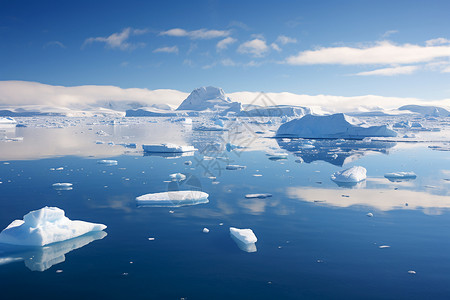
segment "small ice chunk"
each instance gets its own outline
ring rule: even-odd
[[[96,163],[100,164],[109,165],[117,165],[118,163],[118,161],[116,160],[100,160]]]
[[[0,233],[0,243],[31,246],[42,246],[71,239],[85,234],[89,232],[98,231],[102,231],[108,227],[102,224],[98,224],[81,221],[73,221],[66,217],[64,211],[56,207],[44,207],[44,208],[30,212],[23,217],[23,220],[15,220]]]
[[[192,161],[185,161],[184,164],[187,165],[192,165]]]
[[[241,250],[248,252],[255,252],[257,251],[255,243],[257,242],[257,238],[251,229],[240,229],[232,227],[230,227],[230,234],[233,239]]]
[[[262,199],[265,198],[272,197],[272,194],[264,193],[260,194],[249,194],[245,195],[245,198],[258,198]]]
[[[204,229],[203,227],[203,233],[209,233],[210,230],[209,229],[205,227]]]
[[[373,214],[373,213],[370,212],[366,214],[366,216],[371,217],[375,216]]]
[[[270,157],[268,158],[272,160],[276,160],[287,159],[288,157],[288,153],[282,152],[277,152],[273,153],[267,153],[266,156]]]
[[[188,205],[204,204],[209,202],[208,198],[209,196],[207,193],[199,191],[189,190],[184,191],[174,191],[155,193],[151,193],[139,196],[136,199],[138,205],[147,206],[165,206],[174,207]]]
[[[227,165],[226,168],[228,170],[239,170],[247,168],[245,167],[247,166],[235,165]]]
[[[354,183],[362,181],[366,179],[366,174],[367,170],[363,167],[359,166],[355,166],[341,171],[336,172],[330,176],[333,181],[347,183]]]
[[[390,180],[393,179],[393,180],[410,179],[414,179],[418,176],[413,172],[391,172],[393,173],[388,173],[384,174],[384,177]]]
[[[381,249],[390,248],[390,246],[386,245],[382,245],[378,247]]]
[[[409,270],[408,273],[411,274],[416,274],[416,271],[412,270]]]
[[[73,186],[73,184],[71,183],[55,183],[51,185],[55,188],[68,188]]]
[[[186,179],[186,175],[185,175],[181,173],[173,173],[175,174],[170,174],[169,176],[172,180],[181,181]]]
[[[177,153],[188,152],[192,152],[196,150],[193,146],[181,145],[181,146],[174,144],[169,143],[167,144],[147,144],[142,145],[144,152],[153,153]]]

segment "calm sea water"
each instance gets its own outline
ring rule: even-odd
[[[141,124],[135,125],[84,125],[52,129],[33,126],[5,132],[7,137],[22,136],[24,141],[0,142],[0,227],[4,228],[15,219],[20,219],[28,212],[48,205],[64,209],[68,218],[106,224],[106,234],[93,234],[43,248],[16,249],[0,245],[0,279],[1,299],[45,298],[52,299],[343,299],[446,299],[450,293],[450,153],[427,148],[434,143],[389,143],[375,146],[356,144],[318,144],[314,151],[304,147],[304,142],[278,141],[266,137],[274,127],[263,128],[267,132],[256,135],[246,134],[243,126],[236,131],[240,139],[223,132],[197,132],[170,122]],[[201,189],[209,194],[209,203],[182,207],[137,207],[135,198],[143,194],[178,189]],[[200,150],[193,156],[164,157],[143,155],[139,148],[143,142],[174,142],[192,144]],[[330,174],[343,168],[359,164],[368,170],[368,179],[355,187],[340,187],[330,180]],[[253,253],[242,252],[229,235],[230,226],[252,229],[258,238],[257,251]],[[415,171],[417,180],[392,183],[382,175],[393,171]],[[291,151],[285,160],[270,160],[266,153],[280,150],[280,146]],[[226,141],[236,141],[249,147],[228,152],[224,149]],[[73,190],[55,190],[50,186],[56,182],[73,182]],[[189,179],[178,183],[169,181],[169,173],[185,173]],[[274,197],[263,199],[246,199],[245,194],[270,192]],[[116,159],[119,165],[111,166],[97,164],[99,159]],[[242,170],[225,170],[227,163],[247,166]],[[137,143],[137,149],[123,147],[119,143]],[[302,155],[305,163],[295,162]],[[211,232],[202,233],[204,226]]]

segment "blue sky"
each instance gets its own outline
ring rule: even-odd
[[[4,1],[0,2],[0,80],[15,80],[34,81],[54,85],[72,86],[89,84],[118,86],[123,88],[174,89],[188,92],[199,86],[210,85],[222,87],[226,92],[247,91],[286,92],[315,95],[322,94],[349,96],[372,94],[386,96],[438,99],[450,98],[450,1],[290,1],[192,1],[52,1]]]

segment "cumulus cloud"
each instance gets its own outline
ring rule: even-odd
[[[377,64],[385,64],[389,65],[396,64],[407,64],[428,62],[440,58],[450,58],[450,46],[424,46],[409,44],[397,45],[387,41],[383,41],[370,46],[362,47],[333,47],[321,48],[299,52],[297,55],[291,56],[286,59],[286,63],[294,65],[329,64],[354,65]]]
[[[257,38],[254,39],[243,43],[239,46],[237,51],[242,54],[248,54],[252,55],[256,57],[261,57],[265,55],[269,50],[269,48],[265,41],[261,39]]]
[[[169,30],[161,32],[160,31],[160,35],[179,37],[188,37],[192,39],[211,39],[229,36],[231,32],[228,30],[214,30],[202,29],[190,31],[185,30],[185,29],[178,28],[174,28]]]
[[[432,46],[441,45],[450,44],[450,40],[440,37],[442,38],[431,39],[426,41],[426,45],[428,46]]]
[[[389,30],[387,31],[382,34],[382,38],[386,38],[394,34],[398,33],[398,30]]]
[[[107,37],[91,37],[85,40],[82,47],[83,48],[88,45],[96,42],[105,43],[106,46],[110,48],[116,48],[122,50],[131,50],[141,46],[146,45],[142,43],[131,43],[127,41],[131,36],[142,35],[148,31],[145,29],[134,29],[129,27],[124,29],[120,32],[114,33]]]
[[[281,52],[282,50],[276,43],[272,43],[270,46],[272,49],[278,52]]]
[[[231,37],[228,37],[218,42],[216,46],[217,51],[221,51],[227,49],[229,45],[230,45],[236,42],[237,40]]]
[[[397,67],[393,67],[378,69],[370,71],[362,72],[356,74],[354,75],[363,76],[371,76],[375,75],[380,76],[391,76],[403,74],[411,74],[413,73],[421,67],[417,66],[395,66]]]
[[[297,40],[294,38],[289,37],[284,35],[280,35],[276,40],[276,42],[282,45],[285,45],[291,43],[297,43]]]
[[[153,53],[173,53],[178,54],[179,50],[177,46],[174,46],[170,47],[164,47],[158,48],[154,50],[153,49]]]

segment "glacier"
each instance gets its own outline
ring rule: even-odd
[[[4,229],[0,234],[0,243],[27,246],[42,246],[67,240],[78,237],[90,232],[101,231],[107,228],[107,225],[86,222],[82,221],[73,221],[66,217],[64,210],[54,207],[45,207],[38,210],[32,211],[25,215],[22,220],[15,220]]]

